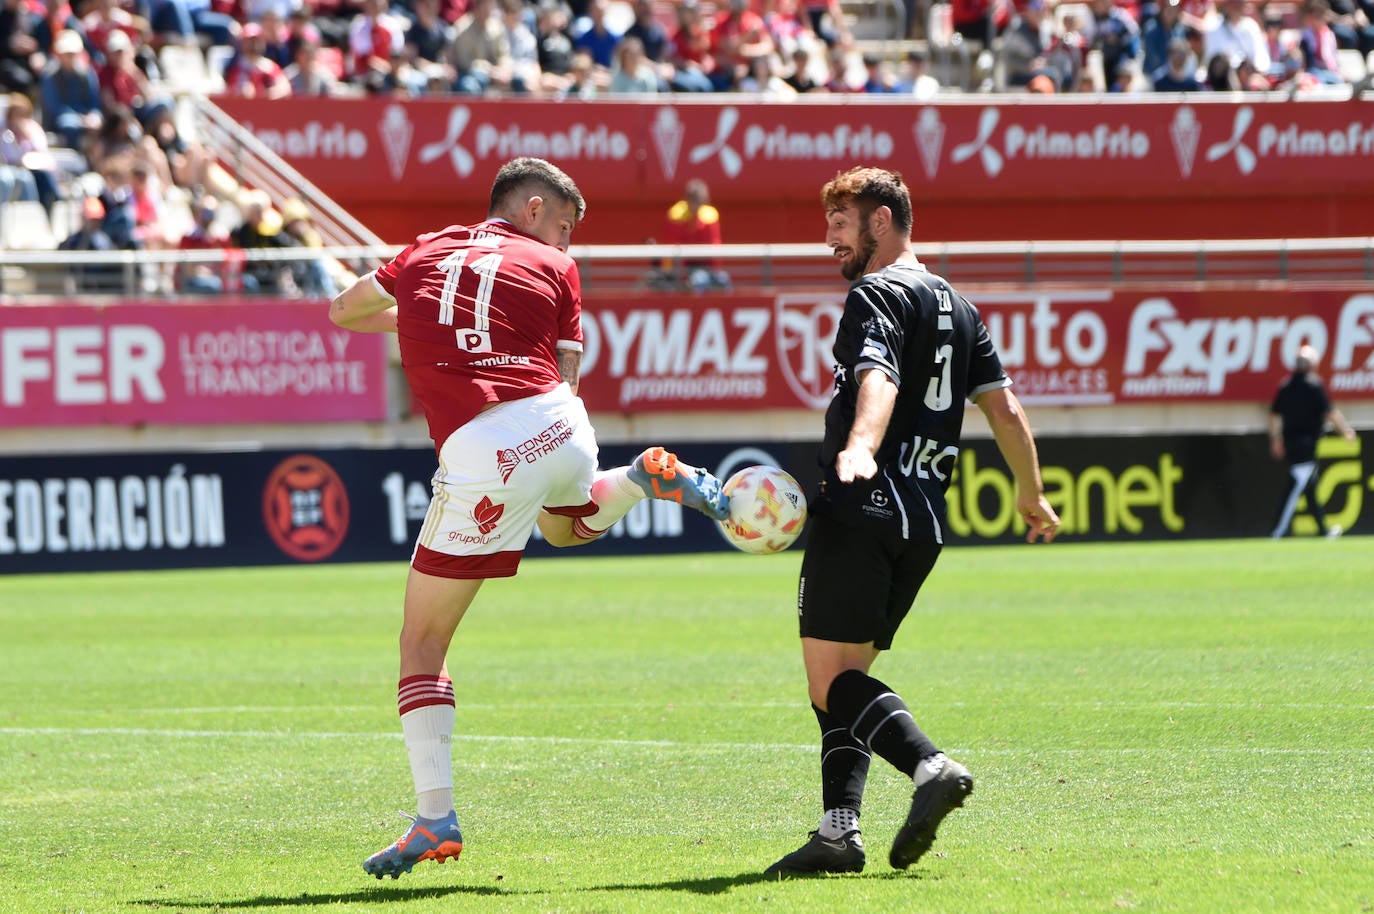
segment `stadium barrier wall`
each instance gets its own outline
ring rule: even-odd
[[[353,449],[235,452],[178,452],[0,457],[0,573],[21,573],[407,560],[428,504],[435,459],[432,449]],[[1288,485],[1285,469],[1270,458],[1264,436],[1164,435],[1139,437],[1044,438],[1040,445],[1047,496],[1062,516],[1065,540],[1109,541],[1261,536],[1269,533]],[[1024,536],[1009,475],[992,441],[974,439],[956,455],[942,457],[923,470],[950,476],[948,544],[1012,543]],[[599,543],[571,552],[535,540],[527,554],[625,555],[729,550],[712,521],[672,502],[644,501]],[[1318,489],[1330,521],[1356,533],[1374,533],[1374,511],[1364,508],[1365,492],[1374,488],[1374,431],[1351,442],[1332,437],[1321,441]],[[723,477],[755,463],[782,465],[813,491],[817,478],[815,441],[752,444],[696,443],[683,453]],[[637,450],[609,445],[600,452],[603,466],[627,463]],[[1314,536],[1317,527],[1303,504],[1292,526],[1296,536]],[[500,524],[488,535],[500,540]]]
[[[194,424],[376,422],[408,413],[402,377],[393,370],[395,341],[378,334],[351,334],[327,322],[321,302],[213,299],[184,301],[0,306],[0,429]],[[1021,397],[1034,407],[1130,407],[1140,404],[1226,404],[1260,414],[1304,342],[1326,354],[1322,366],[1336,401],[1374,400],[1374,294],[1365,286],[1248,283],[1235,286],[1159,285],[970,289]],[[702,296],[613,292],[597,296],[585,311],[581,394],[593,412],[629,415],[757,411],[816,411],[825,408],[833,387],[831,344],[843,307],[843,290]]]
[[[1290,101],[1286,93],[1193,94],[1189,97],[1015,96],[948,98],[923,105],[892,96],[838,95],[774,103],[745,97],[613,99],[588,102],[448,97],[277,100],[218,98],[217,104],[332,198],[387,241],[404,243],[447,222],[468,222],[485,213],[491,179],[501,164],[518,155],[544,155],[567,169],[589,198],[588,216],[578,230],[578,243],[640,243],[661,233],[667,211],[691,177],[707,181],[728,242],[818,242],[824,236],[818,189],[838,171],[861,163],[899,170],[910,184],[917,213],[916,237],[922,240],[1232,238],[1374,235],[1374,107],[1350,96]]]

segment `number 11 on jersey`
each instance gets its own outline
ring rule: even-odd
[[[438,321],[441,325],[454,326],[456,317],[455,303],[460,294],[458,289],[464,265],[479,277],[478,287],[472,301],[472,327],[455,326],[455,340],[458,348],[467,352],[480,353],[492,351],[490,331],[490,303],[496,274],[502,260],[502,255],[494,252],[483,255],[466,264],[468,250],[460,249],[449,255],[438,265],[445,275],[445,282],[441,292]]]

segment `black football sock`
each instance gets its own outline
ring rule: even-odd
[[[830,687],[827,698],[829,714],[834,719],[847,725],[854,738],[909,777],[913,776],[919,761],[939,751],[915,723],[907,706],[898,695],[882,682],[858,670],[848,670],[836,677]]]
[[[821,733],[821,767],[823,804],[826,811],[844,808],[852,809],[856,815],[860,809],[870,763],[870,754],[867,748],[854,739],[847,726],[826,712],[812,705]]]

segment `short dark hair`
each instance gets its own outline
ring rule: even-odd
[[[510,202],[510,198],[519,192],[539,190],[575,206],[575,218],[580,221],[586,212],[585,200],[574,181],[558,167],[543,159],[534,157],[519,157],[508,162],[498,171],[492,186],[489,209],[489,215],[495,215]]]
[[[851,204],[856,204],[865,218],[880,206],[886,206],[891,210],[896,228],[909,235],[913,226],[913,212],[909,192],[898,172],[872,167],[857,167],[839,174],[823,188],[821,196],[825,211],[829,213]]]

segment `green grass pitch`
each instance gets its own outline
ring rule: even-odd
[[[457,692],[456,793],[467,846],[460,860],[380,883],[362,873],[360,860],[401,834],[413,799],[394,701],[402,564],[0,578],[0,912],[30,914],[210,912],[833,912],[1374,912],[1374,556],[1367,539],[1337,541],[1242,541],[948,549],[877,675],[904,693],[924,729],[978,778],[970,803],[947,818],[933,852],[905,874],[887,868],[887,846],[908,806],[909,785],[875,758],[862,823],[870,857],[865,874],[772,883],[756,874],[805,838],[819,816],[816,728],[806,700],[793,611],[799,553],[616,559],[585,552],[526,564],[517,579],[488,582],[460,630],[450,657]]]

